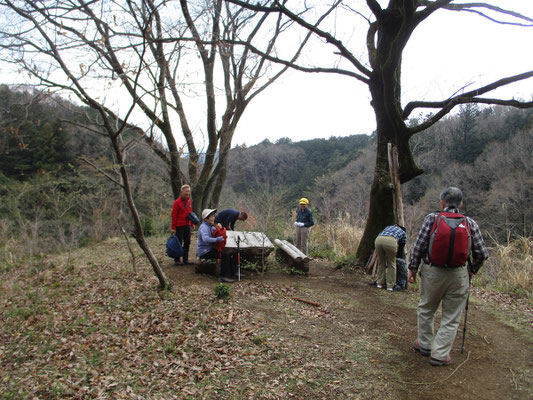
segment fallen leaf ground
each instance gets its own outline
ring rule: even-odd
[[[290,275],[274,264],[266,274],[249,273],[245,280],[231,285],[231,297],[224,302],[214,297],[215,279],[209,276],[194,274],[194,266],[175,266],[161,254],[160,260],[173,284],[172,290],[159,290],[154,275],[140,253],[136,252],[138,273],[134,273],[125,243],[116,239],[65,254],[44,257],[0,274],[0,399],[377,399],[533,399],[533,312],[527,302],[518,302],[507,296],[474,288],[469,311],[465,353],[461,354],[462,325],[451,355],[454,364],[440,368],[431,367],[427,359],[412,351],[412,343],[416,335],[417,286],[403,292],[389,293],[367,285],[369,278],[358,271],[335,270],[329,263],[312,260],[309,276]],[[164,239],[152,239],[153,249],[164,249]],[[319,303],[318,307],[298,301],[294,297]]]

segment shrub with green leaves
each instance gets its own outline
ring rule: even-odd
[[[230,286],[226,285],[228,284],[220,283],[215,288],[215,296],[220,299],[224,299],[230,296]]]

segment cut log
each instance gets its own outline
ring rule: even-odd
[[[200,259],[196,261],[195,266],[195,272],[198,273],[212,275],[217,277],[220,276],[220,271],[221,267],[220,264],[220,260],[206,260]]]
[[[276,251],[276,257],[280,262],[289,264],[292,267],[307,274],[309,271],[309,265],[308,267],[309,258],[303,253],[293,245],[288,242],[284,240],[275,239],[274,242],[278,247]]]
[[[389,170],[391,181],[393,188],[393,198],[394,216],[395,222],[402,226],[405,226],[404,216],[403,209],[403,203],[401,189],[401,185],[399,175],[399,167],[398,152],[396,147],[392,143],[388,143],[388,154]]]
[[[277,246],[281,249],[293,260],[297,262],[305,262],[305,263],[309,262],[309,257],[307,256],[293,245],[290,243],[284,240],[275,239],[274,242]]]

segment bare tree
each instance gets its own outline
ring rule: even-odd
[[[138,132],[167,166],[173,193],[176,199],[183,183],[191,183],[193,195],[193,208],[198,211],[207,206],[216,207],[226,174],[228,154],[236,127],[250,101],[270,85],[287,70],[287,66],[273,65],[264,57],[232,44],[237,37],[245,37],[245,41],[257,44],[266,55],[273,53],[282,34],[293,22],[289,20],[282,21],[282,15],[272,17],[226,3],[222,0],[208,0],[202,3],[180,0],[163,1],[149,0],[123,0],[92,1],[78,0],[39,2],[28,0],[0,0],[4,22],[0,34],[3,59],[23,68],[32,79],[31,83],[64,93],[71,92],[89,107],[113,110],[121,120],[141,127]],[[309,32],[289,58],[294,62],[308,40]],[[134,103],[134,107],[123,106],[125,98]],[[180,158],[188,161],[185,170],[180,164]],[[177,137],[181,135],[185,144],[180,147]],[[159,144],[162,140],[166,144],[166,151]]]
[[[366,0],[366,7],[360,3],[338,0],[332,1],[330,7],[335,7],[339,12],[348,13],[352,26],[360,26],[360,22],[366,22],[368,26],[364,43],[348,48],[350,41],[341,36],[334,21],[329,21],[328,29],[324,29],[309,21],[325,16],[319,11],[324,2],[306,1],[296,10],[277,0],[265,1],[260,5],[255,1],[227,0],[232,3],[260,12],[282,14],[313,34],[328,45],[338,57],[333,64],[323,66],[305,65],[280,58],[269,57],[271,60],[304,72],[341,74],[357,80],[368,87],[372,99],[371,103],[376,117],[377,151],[373,182],[371,187],[369,213],[364,234],[357,252],[358,259],[365,261],[372,251],[374,238],[384,226],[394,222],[392,187],[390,183],[387,155],[387,143],[393,143],[399,151],[401,183],[405,183],[423,173],[414,161],[409,144],[409,139],[433,125],[450,112],[455,106],[468,103],[493,104],[516,107],[533,107],[533,101],[523,101],[484,97],[487,93],[506,85],[533,77],[533,71],[503,78],[487,85],[468,91],[464,89],[440,101],[412,101],[403,105],[401,79],[403,53],[413,33],[421,23],[429,19],[437,11],[442,10],[471,12],[497,23],[527,26],[533,26],[533,20],[518,13],[502,9],[488,3],[456,3],[451,0],[390,0],[385,8],[376,0]],[[417,109],[432,109],[434,113],[415,124],[407,124],[409,116]],[[366,55],[361,49],[366,46]]]
[[[120,171],[120,180],[115,181],[123,189],[133,220],[135,237],[151,263],[163,287],[169,284],[145,240],[130,184],[124,156],[130,142],[121,138],[126,131],[135,132],[148,142],[167,167],[174,197],[178,196],[181,184],[189,181],[193,190],[193,208],[197,211],[207,206],[216,207],[226,173],[227,157],[235,128],[249,102],[270,85],[287,70],[287,66],[271,67],[266,58],[252,53],[246,48],[235,48],[230,42],[239,34],[252,43],[261,27],[266,27],[271,35],[260,38],[265,54],[273,52],[280,35],[293,21],[282,22],[281,15],[273,18],[227,4],[220,0],[210,0],[201,5],[184,0],[166,1],[143,0],[107,1],[68,0],[64,1],[36,2],[31,0],[0,0],[1,23],[0,42],[3,61],[13,64],[30,78],[29,83],[46,91],[72,95],[97,113],[91,114],[93,131],[105,134],[110,140]],[[193,124],[196,116],[205,120],[206,145],[198,141]],[[291,59],[295,61],[311,33],[298,46]],[[201,113],[195,110],[203,107],[193,100],[201,96],[206,100]],[[187,158],[187,171],[183,171],[179,163],[182,158]],[[180,148],[176,139],[180,132],[186,145]],[[159,145],[163,139],[167,149]],[[216,116],[223,109],[221,119]]]

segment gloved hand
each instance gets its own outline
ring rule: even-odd
[[[293,224],[297,227],[303,227],[304,225],[304,223],[300,222],[296,222]]]
[[[220,236],[216,237],[217,244],[218,243],[222,242],[224,238],[221,236]]]

